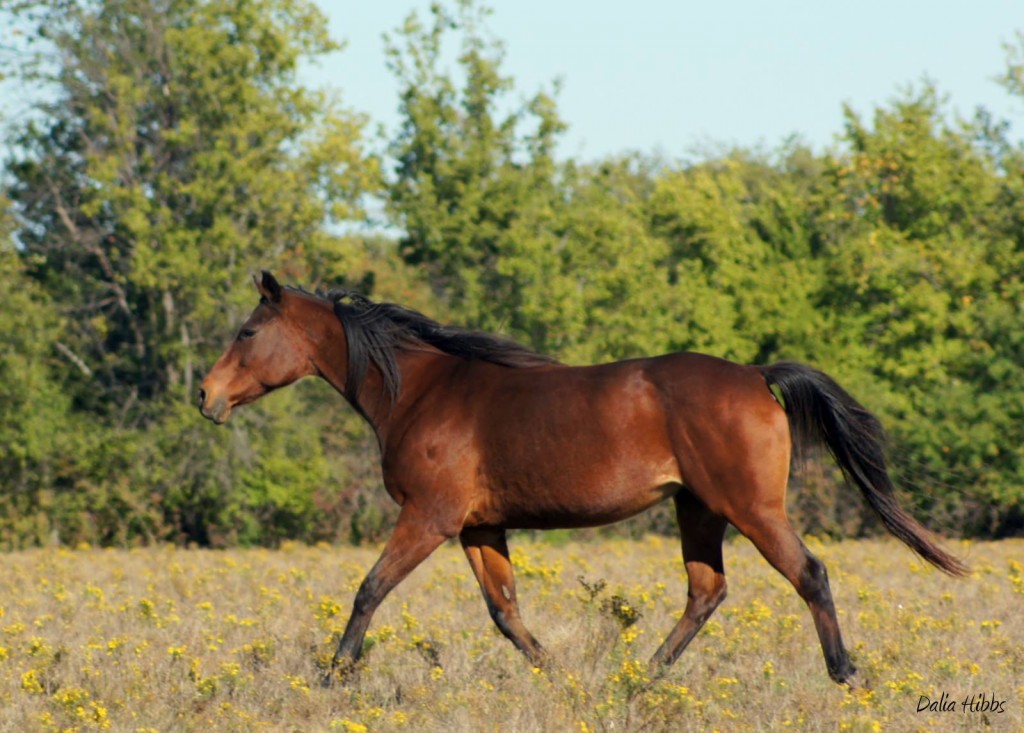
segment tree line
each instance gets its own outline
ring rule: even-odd
[[[638,153],[587,162],[556,155],[565,126],[553,90],[522,97],[502,68],[502,49],[486,33],[486,10],[467,0],[410,18],[385,41],[389,68],[399,82],[400,127],[386,140],[370,135],[367,117],[299,81],[299,65],[337,51],[319,8],[304,0],[95,0],[85,3],[0,0],[0,18],[15,30],[0,46],[0,72],[7,84],[44,88],[27,113],[5,120],[8,133],[0,206],[0,545],[175,543],[209,546],[377,539],[394,513],[378,483],[375,446],[359,418],[323,385],[311,382],[270,397],[218,429],[198,419],[196,385],[255,301],[248,278],[262,268],[307,289],[345,285],[452,322],[502,333],[573,364],[682,350],[703,351],[745,363],[797,358],[830,372],[881,419],[889,432],[892,467],[911,510],[945,533],[997,537],[1024,533],[1024,148],[1008,123],[980,110],[970,120],[951,116],[938,88],[920,84],[865,115],[848,108],[833,148],[822,153],[793,140],[769,150],[731,149],[680,162]],[[875,522],[827,469],[806,469],[794,477],[790,508],[807,532],[841,535],[873,533]],[[1006,47],[1005,93],[1024,100],[1024,35]],[[635,528],[655,531],[670,518],[656,511]]]

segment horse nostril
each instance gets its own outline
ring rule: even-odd
[[[198,392],[199,404],[201,408],[204,404],[206,396],[206,393],[204,389],[200,388]]]

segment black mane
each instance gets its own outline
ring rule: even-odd
[[[348,357],[345,396],[353,405],[358,405],[357,396],[366,376],[368,365],[372,362],[381,373],[385,390],[393,403],[397,399],[402,377],[396,361],[396,351],[419,343],[431,346],[451,355],[468,359],[477,359],[512,368],[525,368],[559,363],[554,358],[538,353],[512,340],[477,331],[441,324],[412,309],[386,302],[376,303],[350,290],[339,289],[329,291],[323,296],[330,300],[346,334]]]

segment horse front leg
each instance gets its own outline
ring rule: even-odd
[[[385,597],[448,537],[437,529],[429,519],[407,504],[400,513],[396,526],[380,557],[363,581],[355,597],[351,614],[332,661],[331,670],[325,675],[323,682],[326,687],[337,676],[343,679],[350,673],[361,654],[364,638],[374,613]]]

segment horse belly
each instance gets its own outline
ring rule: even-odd
[[[557,463],[546,468],[536,467],[518,478],[512,477],[491,489],[495,504],[503,507],[506,527],[515,528],[567,528],[597,526],[617,522],[635,515],[674,495],[681,488],[681,480],[674,460],[653,461],[645,466],[601,463],[583,468]]]

